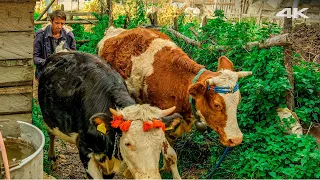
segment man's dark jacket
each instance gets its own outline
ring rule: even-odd
[[[36,72],[35,74],[37,78],[38,80],[39,78],[42,70],[47,58],[54,53],[55,49],[54,40],[53,34],[52,36],[51,24],[47,24],[47,25],[40,29],[35,33],[34,48],[34,63],[36,66]],[[59,39],[58,37],[58,42],[65,41],[64,48],[67,49],[76,50],[76,42],[74,36],[72,32],[72,28],[67,26],[64,26],[61,31],[61,35]]]

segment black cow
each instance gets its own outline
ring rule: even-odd
[[[177,170],[176,155],[164,137],[164,132],[158,128],[154,128],[147,132],[143,132],[142,126],[143,121],[149,121],[155,118],[160,118],[171,113],[174,109],[163,110],[147,105],[137,105],[134,100],[129,94],[122,78],[110,65],[96,56],[84,53],[76,52],[60,52],[49,57],[39,80],[38,94],[40,107],[50,136],[50,148],[47,156],[55,161],[54,141],[55,135],[63,140],[76,144],[79,150],[81,160],[87,172],[88,177],[100,179],[103,178],[112,178],[115,173],[122,171],[127,167],[121,165],[121,159],[124,159],[130,171],[135,178],[161,178],[158,168],[149,164],[155,164],[158,166],[159,159],[158,155],[154,157],[147,157],[141,153],[154,154],[160,153],[161,147],[167,161],[171,163],[173,173],[175,178],[180,178]],[[120,115],[124,120],[132,120],[130,129],[123,132],[118,128],[111,127],[112,115],[109,108],[120,109],[117,111],[113,111],[113,115]],[[139,141],[144,137],[149,137],[144,141],[144,145],[150,141],[152,145],[144,147],[143,152],[134,150],[141,149]],[[156,133],[158,137],[152,138]],[[135,135],[141,133],[141,137]],[[100,166],[102,173],[98,170]],[[131,132],[135,136],[130,136]],[[136,128],[138,126],[142,128]]]

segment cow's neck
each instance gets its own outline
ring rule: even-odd
[[[204,69],[206,68],[201,68],[195,75],[194,72],[191,76],[192,78],[189,85],[188,84],[188,88],[194,84],[197,83],[203,83],[204,85],[206,84],[206,80],[210,78],[218,75],[216,72],[212,72],[208,70]],[[188,103],[185,103],[191,108],[186,108],[189,109],[188,113],[187,113],[189,117],[195,116],[194,117],[194,118],[198,116],[197,115],[193,115],[197,112],[193,112],[192,108],[192,104],[190,104],[196,102],[194,101],[192,102],[193,97],[192,99],[191,95],[187,94],[189,95],[185,98],[188,100]],[[194,104],[193,104],[194,106],[196,105]],[[193,110],[196,111],[196,109]]]

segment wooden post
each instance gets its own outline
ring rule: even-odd
[[[289,110],[293,111],[295,106],[294,101],[294,81],[293,70],[292,65],[293,67],[293,54],[292,45],[288,45],[284,47],[284,65],[288,74],[288,79],[290,84],[292,88],[291,89],[286,91],[286,103]],[[283,29],[284,33],[290,33],[292,28],[292,18],[286,18],[285,16],[284,21],[284,25]]]
[[[108,27],[112,26],[113,24],[112,9],[112,0],[107,0],[108,15],[109,18]]]
[[[177,31],[178,31],[178,16],[174,17],[173,21],[174,21],[173,29]]]
[[[260,7],[259,10],[259,15],[257,24],[260,26],[261,26],[261,18],[264,6],[265,2],[265,0],[262,1],[264,2],[262,2]]]
[[[100,15],[102,18],[103,14],[105,14],[105,4],[104,0],[99,0],[101,10],[100,8]]]
[[[201,26],[203,27],[204,26],[207,24],[207,15],[205,15],[202,20]]]
[[[157,16],[158,10],[156,9],[155,11],[148,14],[147,16],[150,20],[151,26],[156,27],[158,26],[158,20]]]

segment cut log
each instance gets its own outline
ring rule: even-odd
[[[247,43],[246,49],[249,50],[251,50],[254,46],[258,45],[258,47],[262,49],[263,48],[267,48],[273,46],[282,46],[291,45],[292,43],[289,38],[289,34],[287,32],[286,34],[282,34],[278,35],[275,36],[265,40],[265,42],[261,42],[255,41],[257,42],[251,42]]]

